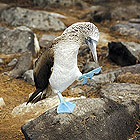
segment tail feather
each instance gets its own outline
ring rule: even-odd
[[[34,100],[37,95],[45,89],[43,89],[37,88],[35,91],[28,100],[26,105],[30,102]]]

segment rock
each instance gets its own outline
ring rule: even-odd
[[[87,84],[87,85],[92,86],[94,86],[95,88],[96,84],[101,84],[112,83],[116,81],[120,82],[124,82],[135,83],[139,84],[140,66],[140,64],[136,64],[138,65],[127,66],[115,69],[112,70],[105,73],[102,73],[98,75],[95,75],[91,78],[93,79],[88,79]],[[79,84],[77,85],[81,85],[81,81],[77,83]]]
[[[99,67],[99,65],[97,63],[93,62],[87,62],[83,68],[82,73],[86,73],[94,69]]]
[[[95,11],[91,13],[91,17],[92,17],[91,21],[98,22],[99,23],[106,20],[111,20],[111,14],[109,10],[98,10],[100,11]]]
[[[6,106],[5,105],[5,103],[2,97],[0,97],[0,107]]]
[[[80,0],[76,0],[78,1],[73,0],[75,1],[71,0],[33,0],[34,5],[36,5],[42,7],[48,6],[55,7],[61,7],[59,6],[69,7],[76,4],[76,3],[82,1]]]
[[[44,36],[43,34],[39,41],[40,46],[44,48],[45,47],[46,48],[50,42],[56,38],[58,36],[54,35],[48,35],[44,34]]]
[[[129,20],[130,23],[139,23],[140,25],[140,18],[136,18],[134,19],[135,18]]]
[[[9,72],[9,74],[10,76],[15,78],[20,77],[28,70],[32,67],[32,54],[31,53],[27,53],[25,54],[19,58],[17,63],[13,70]]]
[[[121,70],[117,70],[119,71],[107,72],[109,73],[100,74],[96,76],[97,75],[93,76],[93,77],[90,81],[90,78],[87,83],[87,84],[93,86],[91,85],[97,84],[101,84],[112,83],[116,80],[117,76],[121,73]]]
[[[8,4],[0,3],[0,13],[6,8],[10,6]]]
[[[140,44],[133,42],[110,42],[109,44],[108,42],[109,52],[109,58],[117,64],[122,66],[133,65],[139,62],[140,62]]]
[[[73,114],[66,113],[58,114],[56,112],[56,107],[42,114],[42,115],[35,119],[23,125],[21,129],[24,135],[26,140],[30,139],[31,140],[45,140],[43,139],[49,140],[49,139],[53,140],[57,140],[58,138],[62,140],[74,140],[72,139],[79,140],[115,140],[125,140],[133,133],[139,114],[138,108],[138,104],[134,101],[130,101],[120,105],[113,101],[112,100],[96,98],[90,98],[86,99],[83,99],[75,101],[76,105],[76,109],[75,107]]]
[[[112,19],[121,20],[126,20],[127,21],[131,18],[133,18],[137,16],[140,11],[140,9],[138,5],[133,3],[132,1],[128,1],[131,3],[129,5],[128,2],[125,2],[124,4],[120,2],[120,5],[115,4],[117,5],[116,6],[112,8],[110,8],[111,10]],[[125,8],[125,6],[127,3],[127,8]]]
[[[4,27],[0,27],[0,53],[8,54],[17,53],[23,53],[27,51],[28,52],[32,52],[33,55],[35,55],[39,52],[40,48],[38,44],[36,43],[38,42],[36,36],[29,28],[22,26],[14,29],[9,29]]]
[[[18,7],[10,7],[12,8],[5,9],[1,14],[0,18],[2,21],[6,21],[9,25],[13,26],[17,26],[22,25],[27,26],[32,28],[36,28],[40,30],[41,30],[50,31],[48,30],[57,31],[64,30],[66,27],[62,21],[58,19],[58,16],[59,14],[50,13],[45,11],[33,10],[26,9]],[[61,15],[60,17],[62,17]]]
[[[9,64],[8,62],[8,66],[12,66],[16,65],[18,60],[15,58],[13,59],[12,60]]]
[[[51,35],[47,34],[49,35],[45,34],[43,35],[42,36],[39,41],[45,41],[43,40],[47,41],[51,41],[53,40],[58,36],[54,35]]]
[[[57,95],[56,95],[52,97],[49,97],[40,101],[39,101],[36,103],[35,104],[29,103],[26,105],[26,102],[17,106],[13,109],[12,114],[14,116],[23,115],[28,113],[32,113],[36,115],[39,115],[52,108],[58,105],[59,103],[59,99]],[[84,99],[85,97],[83,96],[81,97],[65,97],[63,98],[67,101],[71,101],[75,100]],[[31,92],[30,96],[32,94]]]
[[[124,74],[128,73],[135,74],[140,74],[140,64],[135,64],[137,65],[127,66],[121,68],[115,69],[115,73],[116,72],[120,70],[122,72],[119,74]]]
[[[123,23],[117,24],[111,27],[111,31],[114,31],[120,33],[122,35],[130,36],[135,38],[140,39],[140,25],[135,23],[131,23],[125,22],[127,23]]]
[[[0,58],[0,65],[2,65],[4,63],[2,58]]]
[[[139,98],[140,100],[140,85],[128,83],[112,83],[110,84],[106,84],[104,88],[101,89],[100,94],[109,98],[113,100],[121,102],[124,101],[132,100],[137,101]]]
[[[24,80],[33,85],[35,85],[33,73],[33,70],[27,70],[23,75]]]

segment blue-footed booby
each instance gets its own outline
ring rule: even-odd
[[[76,80],[80,80],[83,79],[83,84],[85,84],[86,83],[88,78],[92,78],[93,75],[99,73],[101,69],[101,67],[98,68],[82,75],[77,65],[77,57],[80,46],[86,43],[89,47],[91,50],[94,59],[96,63],[98,63],[96,49],[96,45],[98,41],[99,37],[99,32],[97,28],[93,23],[87,22],[79,22],[74,24],[69,27],[63,32],[61,36],[60,36],[55,39],[54,40],[49,48],[45,50],[45,51],[39,58],[36,63],[34,70],[34,77],[36,89],[34,93],[32,94],[27,103],[28,103],[34,100],[40,100],[38,99],[42,96],[36,96],[40,93],[41,93],[41,95],[46,88],[48,92],[49,86],[53,92],[53,93],[57,94],[60,100],[60,103],[57,108],[57,113],[72,113],[75,107],[75,105],[73,101],[68,102],[64,101],[63,97],[62,97],[61,93]]]

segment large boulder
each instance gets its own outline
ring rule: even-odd
[[[117,64],[122,66],[133,65],[140,62],[140,44],[133,42],[110,42],[109,44],[108,42],[109,52],[109,58]]]
[[[9,25],[14,26],[24,25],[32,28],[36,28],[42,30],[48,31],[50,30],[55,31],[64,30],[66,27],[62,21],[57,18],[59,17],[64,18],[64,16],[59,14],[51,13],[45,11],[33,10],[26,9],[18,7],[11,7],[2,11],[0,18],[2,21],[6,21]]]
[[[50,140],[48,139],[55,140],[59,140],[57,139],[66,140],[80,140],[78,139],[85,140],[119,140],[127,140],[128,137],[133,133],[139,114],[138,109],[138,105],[136,102],[132,101],[126,102],[122,104],[119,104],[113,101],[106,98],[102,99],[98,98],[91,98],[87,99],[84,99],[75,101],[76,105],[76,108],[75,108],[73,113],[71,114],[63,113],[65,114],[57,114],[56,112],[56,108],[54,108],[46,112],[37,118],[29,122],[22,126],[22,128],[21,128],[26,140]]]
[[[8,54],[21,53],[27,52],[31,52],[33,56],[38,54],[36,53],[38,53],[40,49],[39,44],[37,40],[36,35],[28,28],[24,26],[20,26],[20,27],[12,29],[9,29],[4,27],[0,27],[0,53]]]

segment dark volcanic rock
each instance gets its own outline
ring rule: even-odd
[[[140,57],[140,44],[133,42],[110,42],[112,43],[108,43],[109,51],[109,58],[117,64],[123,66],[129,65],[133,65],[137,63],[139,63]]]
[[[2,27],[0,27],[0,53],[8,54],[17,53],[32,52],[32,55],[36,55],[39,51],[40,49],[38,44],[37,43],[37,39],[35,34],[28,28],[24,26],[20,26],[20,27],[14,29],[10,29]]]
[[[111,14],[109,10],[98,10],[100,11],[95,11],[91,13],[91,16],[94,22],[101,22],[107,20],[111,20]]]
[[[2,21],[6,21],[9,25],[13,26],[17,26],[22,25],[27,26],[32,28],[36,28],[41,30],[45,30],[46,31],[51,30],[55,31],[64,30],[66,27],[62,21],[57,18],[59,17],[64,18],[64,16],[59,14],[46,12],[47,11],[31,10],[18,7],[12,7],[4,10],[3,11],[1,14],[0,18]]]
[[[100,140],[127,140],[128,136],[133,133],[137,119],[139,114],[138,109],[138,104],[133,101],[130,101],[120,105],[113,101],[112,100],[96,98],[97,99],[94,98],[90,99],[84,99],[75,101],[76,105],[76,109],[75,107],[73,114],[57,114],[56,112],[56,108],[51,109],[34,120],[29,122],[22,126],[22,131],[26,139],[27,140],[50,140],[48,139],[55,140],[59,140],[57,139],[66,140]]]

